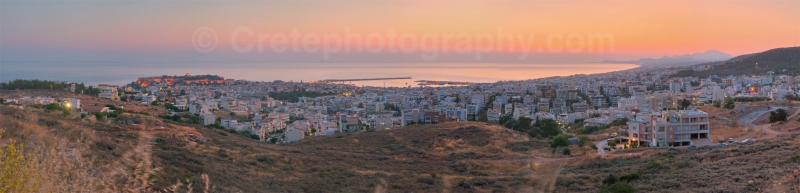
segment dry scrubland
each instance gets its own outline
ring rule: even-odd
[[[754,130],[745,126],[744,123],[739,123],[740,117],[745,115],[751,110],[766,107],[766,103],[749,103],[752,105],[744,110],[728,109],[715,107],[711,105],[699,106],[697,110],[701,110],[709,114],[710,134],[711,139],[714,141],[721,139],[735,138],[748,135],[748,138],[754,138],[757,136],[761,136],[764,134],[759,130]]]
[[[65,116],[61,111],[45,112],[41,109],[27,108],[22,110],[0,105],[0,127],[3,133],[0,143],[5,151],[0,156],[4,171],[11,171],[13,177],[3,176],[1,180],[6,180],[2,189],[6,192],[128,192],[153,191],[150,185],[153,176],[158,170],[150,161],[150,138],[144,124],[137,127],[126,127],[103,121],[95,121],[88,119],[79,120],[77,115]],[[140,117],[143,123],[148,123],[148,117]],[[16,154],[12,149],[20,150]]]
[[[800,191],[800,176],[798,172],[800,164],[800,141],[796,135],[784,136],[768,141],[759,141],[753,144],[736,145],[725,148],[720,148],[713,146],[701,147],[695,150],[682,148],[677,151],[667,151],[662,149],[657,153],[648,155],[630,156],[621,156],[590,159],[568,164],[558,177],[555,192],[595,192],[602,187],[602,180],[611,173],[618,176],[623,173],[636,172],[641,175],[641,179],[630,183],[640,192],[795,192]]]
[[[552,188],[559,163],[530,157],[526,154],[537,145],[549,145],[544,142],[530,142],[526,135],[497,126],[475,123],[448,123],[438,125],[416,126],[393,130],[347,133],[329,137],[315,137],[291,144],[283,145],[265,144],[219,130],[207,129],[198,129],[209,141],[191,147],[180,140],[169,136],[160,136],[153,154],[162,170],[164,184],[155,183],[159,187],[168,185],[170,181],[184,178],[195,184],[200,184],[197,174],[209,174],[217,191],[269,192],[429,192],[494,191],[509,192],[523,190],[534,192],[542,192]]]
[[[118,118],[137,120],[138,125],[119,125],[113,119],[96,120],[93,115],[82,119],[76,111],[67,116],[60,111],[47,112],[30,107],[21,110],[0,104],[0,128],[4,130],[0,146],[9,148],[13,141],[23,152],[14,156],[1,151],[2,160],[22,158],[19,164],[5,164],[9,167],[22,168],[11,172],[29,176],[0,178],[45,192],[157,192],[171,190],[201,192],[328,192],[426,192],[501,191],[547,192],[553,189],[559,165],[563,163],[551,158],[536,158],[530,155],[560,157],[550,153],[549,141],[530,138],[525,134],[494,125],[479,123],[450,123],[437,125],[413,126],[401,129],[379,131],[347,133],[329,137],[315,137],[295,143],[282,145],[268,144],[225,131],[192,125],[177,124],[155,118],[162,110],[148,106],[138,106],[116,102],[112,104],[137,112],[121,114]],[[5,98],[11,95],[44,95],[70,97],[75,95],[61,92],[33,91],[2,93]],[[111,102],[78,95],[84,105],[104,105]],[[205,138],[204,143],[188,140],[189,133]],[[138,112],[149,112],[151,116],[138,114]],[[28,188],[22,192],[36,191]]]
[[[37,187],[40,192],[155,192],[171,190],[201,192],[361,192],[594,192],[601,188],[601,180],[609,174],[637,172],[643,176],[631,184],[642,192],[711,192],[728,191],[797,192],[800,143],[796,136],[783,136],[775,140],[725,148],[707,147],[669,152],[663,149],[636,149],[608,155],[603,158],[589,157],[579,159],[551,153],[550,140],[530,138],[526,135],[499,126],[472,122],[449,123],[436,125],[419,125],[393,130],[346,133],[328,137],[314,137],[292,144],[278,145],[258,142],[246,137],[220,130],[167,122],[153,117],[162,111],[152,107],[127,104],[125,110],[136,108],[136,112],[149,112],[153,116],[125,113],[120,118],[137,120],[139,125],[119,125],[108,119],[99,121],[90,116],[81,120],[76,112],[66,116],[60,111],[49,112],[27,107],[22,111],[0,104],[0,126],[3,130],[0,146],[4,147],[0,159],[23,158],[19,164],[0,163],[3,170],[24,174],[18,177],[0,176],[0,181]],[[737,119],[741,112],[719,109],[711,109],[723,119]],[[24,144],[22,154],[28,157],[14,156],[8,151],[13,139],[13,144]],[[778,128],[790,128],[800,123],[790,121],[776,124]],[[88,105],[109,103],[86,97],[83,103]],[[188,134],[205,137],[205,143],[188,140]],[[571,145],[573,154],[594,150]],[[30,192],[36,190],[24,189],[16,192]],[[14,190],[5,185],[3,190]]]

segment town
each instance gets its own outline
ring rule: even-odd
[[[189,74],[181,76],[145,77],[123,86],[104,84],[86,88],[83,84],[63,83],[70,92],[93,95],[100,99],[100,104],[88,104],[76,98],[55,98],[48,96],[23,96],[2,100],[7,104],[61,105],[68,110],[101,117],[112,115],[118,110],[139,106],[158,106],[164,109],[162,118],[177,122],[197,124],[242,134],[259,141],[271,143],[289,143],[312,137],[328,136],[355,131],[396,129],[415,124],[427,125],[447,122],[470,121],[488,122],[524,132],[533,137],[551,137],[557,133],[590,134],[613,125],[617,129],[606,132],[612,140],[604,140],[596,144],[599,152],[620,148],[713,145],[719,136],[710,135],[716,126],[711,124],[708,113],[697,108],[705,105],[720,108],[740,108],[734,102],[747,101],[779,101],[794,100],[800,91],[798,76],[776,75],[772,72],[755,76],[736,76],[699,78],[675,76],[686,71],[702,71],[712,67],[701,65],[681,68],[640,68],[600,74],[553,77],[519,81],[504,81],[493,83],[471,83],[461,86],[433,86],[424,83],[417,87],[362,87],[330,81],[289,82],[281,81],[266,82],[229,79],[212,75],[193,76]],[[553,133],[538,125],[540,121],[555,121],[558,130]],[[721,144],[729,139],[722,138]]]

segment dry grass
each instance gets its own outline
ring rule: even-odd
[[[10,147],[11,140],[24,145],[23,152],[28,156],[27,163],[31,164],[35,175],[28,176],[30,187],[36,187],[36,191],[23,191],[27,192],[150,192],[161,190],[152,188],[154,177],[160,169],[154,166],[151,157],[152,144],[154,140],[152,136],[153,131],[146,129],[153,125],[165,125],[158,120],[148,116],[134,115],[143,123],[138,126],[117,125],[110,120],[98,121],[88,121],[75,115],[65,116],[60,112],[46,112],[40,109],[28,108],[21,110],[0,105],[0,128],[4,129],[4,134],[0,139],[0,147]],[[195,130],[177,127],[176,134],[187,133]],[[14,172],[22,176],[24,171]]]
[[[731,124],[731,122],[722,120],[715,118],[710,118],[709,122],[710,126],[710,136],[712,140],[724,139],[733,138],[744,136],[750,133],[754,131],[746,127]]]
[[[618,175],[622,173],[635,172],[641,175],[641,179],[630,183],[640,192],[795,192],[800,190],[800,182],[797,171],[800,159],[796,152],[800,151],[800,140],[795,135],[782,137],[772,140],[757,141],[753,144],[738,145],[726,148],[712,147],[701,147],[697,149],[681,149],[677,151],[656,150],[645,157],[646,149],[641,156],[616,157],[608,156],[602,158],[598,157],[570,163],[558,178],[556,185],[556,192],[595,192],[602,187],[601,181],[610,174]]]

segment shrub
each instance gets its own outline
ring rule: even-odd
[[[770,112],[769,121],[770,123],[782,121],[786,121],[788,116],[788,114],[785,110],[781,109],[777,109],[777,110]]]
[[[99,112],[95,113],[95,116],[97,120],[102,120],[106,115],[106,113],[102,112]]]
[[[610,185],[615,184],[617,182],[617,178],[616,175],[612,174],[609,174],[602,182],[603,184]]]
[[[630,172],[632,173],[628,173],[620,175],[619,180],[622,181],[624,180],[629,183],[630,181],[637,180],[641,178],[639,174],[634,172]]]
[[[259,162],[269,164],[274,163],[274,160],[271,158],[267,156],[259,156],[255,159]]]
[[[610,141],[607,141],[607,144],[608,146],[613,148],[614,147],[617,145],[616,141],[612,140],[608,140]]]
[[[553,138],[553,142],[551,143],[551,147],[554,148],[560,147],[561,146],[565,147],[569,146],[570,143],[568,139],[572,136],[565,134],[559,134],[559,135]]]
[[[423,177],[418,177],[417,180],[418,183],[432,184],[431,185],[435,183],[435,180],[431,179],[433,178]]]
[[[598,192],[599,193],[633,193],[635,192],[635,188],[629,184],[625,183],[618,183],[605,187],[601,188]]]
[[[578,146],[582,147],[584,146],[586,142],[590,142],[591,139],[585,134],[581,134],[577,136],[578,142]]]
[[[534,137],[542,136],[543,132],[542,131],[539,127],[535,127],[531,129],[528,132],[529,136]]]
[[[571,150],[568,148],[564,148],[562,152],[563,155],[570,155],[571,154]]]
[[[22,144],[17,145],[16,141],[12,139],[6,147],[0,148],[0,175],[0,192],[37,192],[40,185],[39,179],[41,174],[36,171],[38,160],[35,158],[30,157],[30,154],[24,152]],[[2,137],[2,130],[0,130],[0,137]]]

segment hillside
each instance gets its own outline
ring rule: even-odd
[[[687,71],[682,73],[682,76],[698,76],[702,78],[712,75],[716,75],[720,77],[726,77],[730,75],[738,76],[743,75],[761,75],[771,71],[775,72],[777,74],[796,74],[800,73],[800,47],[790,47],[788,48],[778,48],[758,53],[739,56],[723,62],[704,64],[700,65],[713,65],[713,68],[705,71],[693,72],[695,71]]]
[[[514,152],[510,147],[518,143],[530,144],[527,136],[501,127],[477,123],[448,123],[439,125],[415,126],[392,130],[338,134],[331,137],[315,137],[291,144],[281,145],[264,144],[219,130],[205,129],[198,130],[209,141],[203,144],[187,145],[172,142],[181,140],[162,136],[165,142],[157,144],[153,154],[158,165],[163,168],[163,175],[158,177],[164,182],[185,177],[195,184],[202,182],[197,174],[209,174],[217,190],[225,192],[241,191],[246,192],[382,192],[433,192],[450,191],[462,181],[470,183],[475,190],[500,191],[526,190],[535,192],[548,190],[553,184],[555,169],[545,164],[558,159],[539,159],[528,156],[525,152]],[[171,184],[157,182],[156,188]],[[472,190],[456,187],[455,190]],[[546,148],[548,143],[542,142]]]
[[[604,186],[602,182],[610,174],[618,176],[625,173],[638,173],[641,177],[628,183],[639,191],[644,192],[796,192],[800,190],[800,176],[798,172],[800,164],[800,140],[796,134],[789,136],[783,136],[769,141],[757,141],[753,144],[734,145],[726,148],[721,148],[714,146],[707,146],[694,149],[679,148],[675,151],[664,151],[648,156],[630,156],[589,159],[567,165],[558,177],[555,192],[595,192]]]
[[[173,190],[200,192],[207,190],[211,192],[451,192],[474,191],[480,192],[501,191],[550,192],[554,186],[556,173],[563,155],[550,154],[549,140],[530,139],[527,135],[498,126],[472,122],[449,123],[436,125],[417,125],[399,129],[367,132],[344,133],[329,137],[314,137],[291,144],[278,145],[261,142],[227,131],[167,121],[156,117],[159,111],[156,107],[127,105],[124,109],[151,112],[153,116],[126,112],[116,118],[123,120],[136,120],[136,125],[121,125],[111,118],[99,120],[92,116],[82,117],[77,113],[65,114],[61,111],[48,111],[27,106],[22,109],[0,104],[0,127],[4,132],[0,141],[0,147],[7,147],[14,139],[30,158],[19,165],[31,165],[13,173],[48,174],[37,180],[28,180],[20,183],[40,186],[39,191],[100,192],[159,192]],[[83,97],[87,105],[95,103],[91,98]],[[190,134],[205,140],[189,140]],[[0,154],[1,159],[11,159],[8,155]],[[555,158],[540,158],[533,155]],[[54,91],[41,91],[50,94]]]
[[[722,52],[715,50],[708,50],[704,52],[699,52],[691,54],[678,55],[674,56],[665,56],[658,58],[643,58],[636,60],[619,61],[617,60],[605,60],[600,63],[628,63],[639,64],[645,67],[666,67],[668,66],[673,67],[686,66],[693,65],[701,63],[721,61],[727,60],[732,58],[732,56]]]

